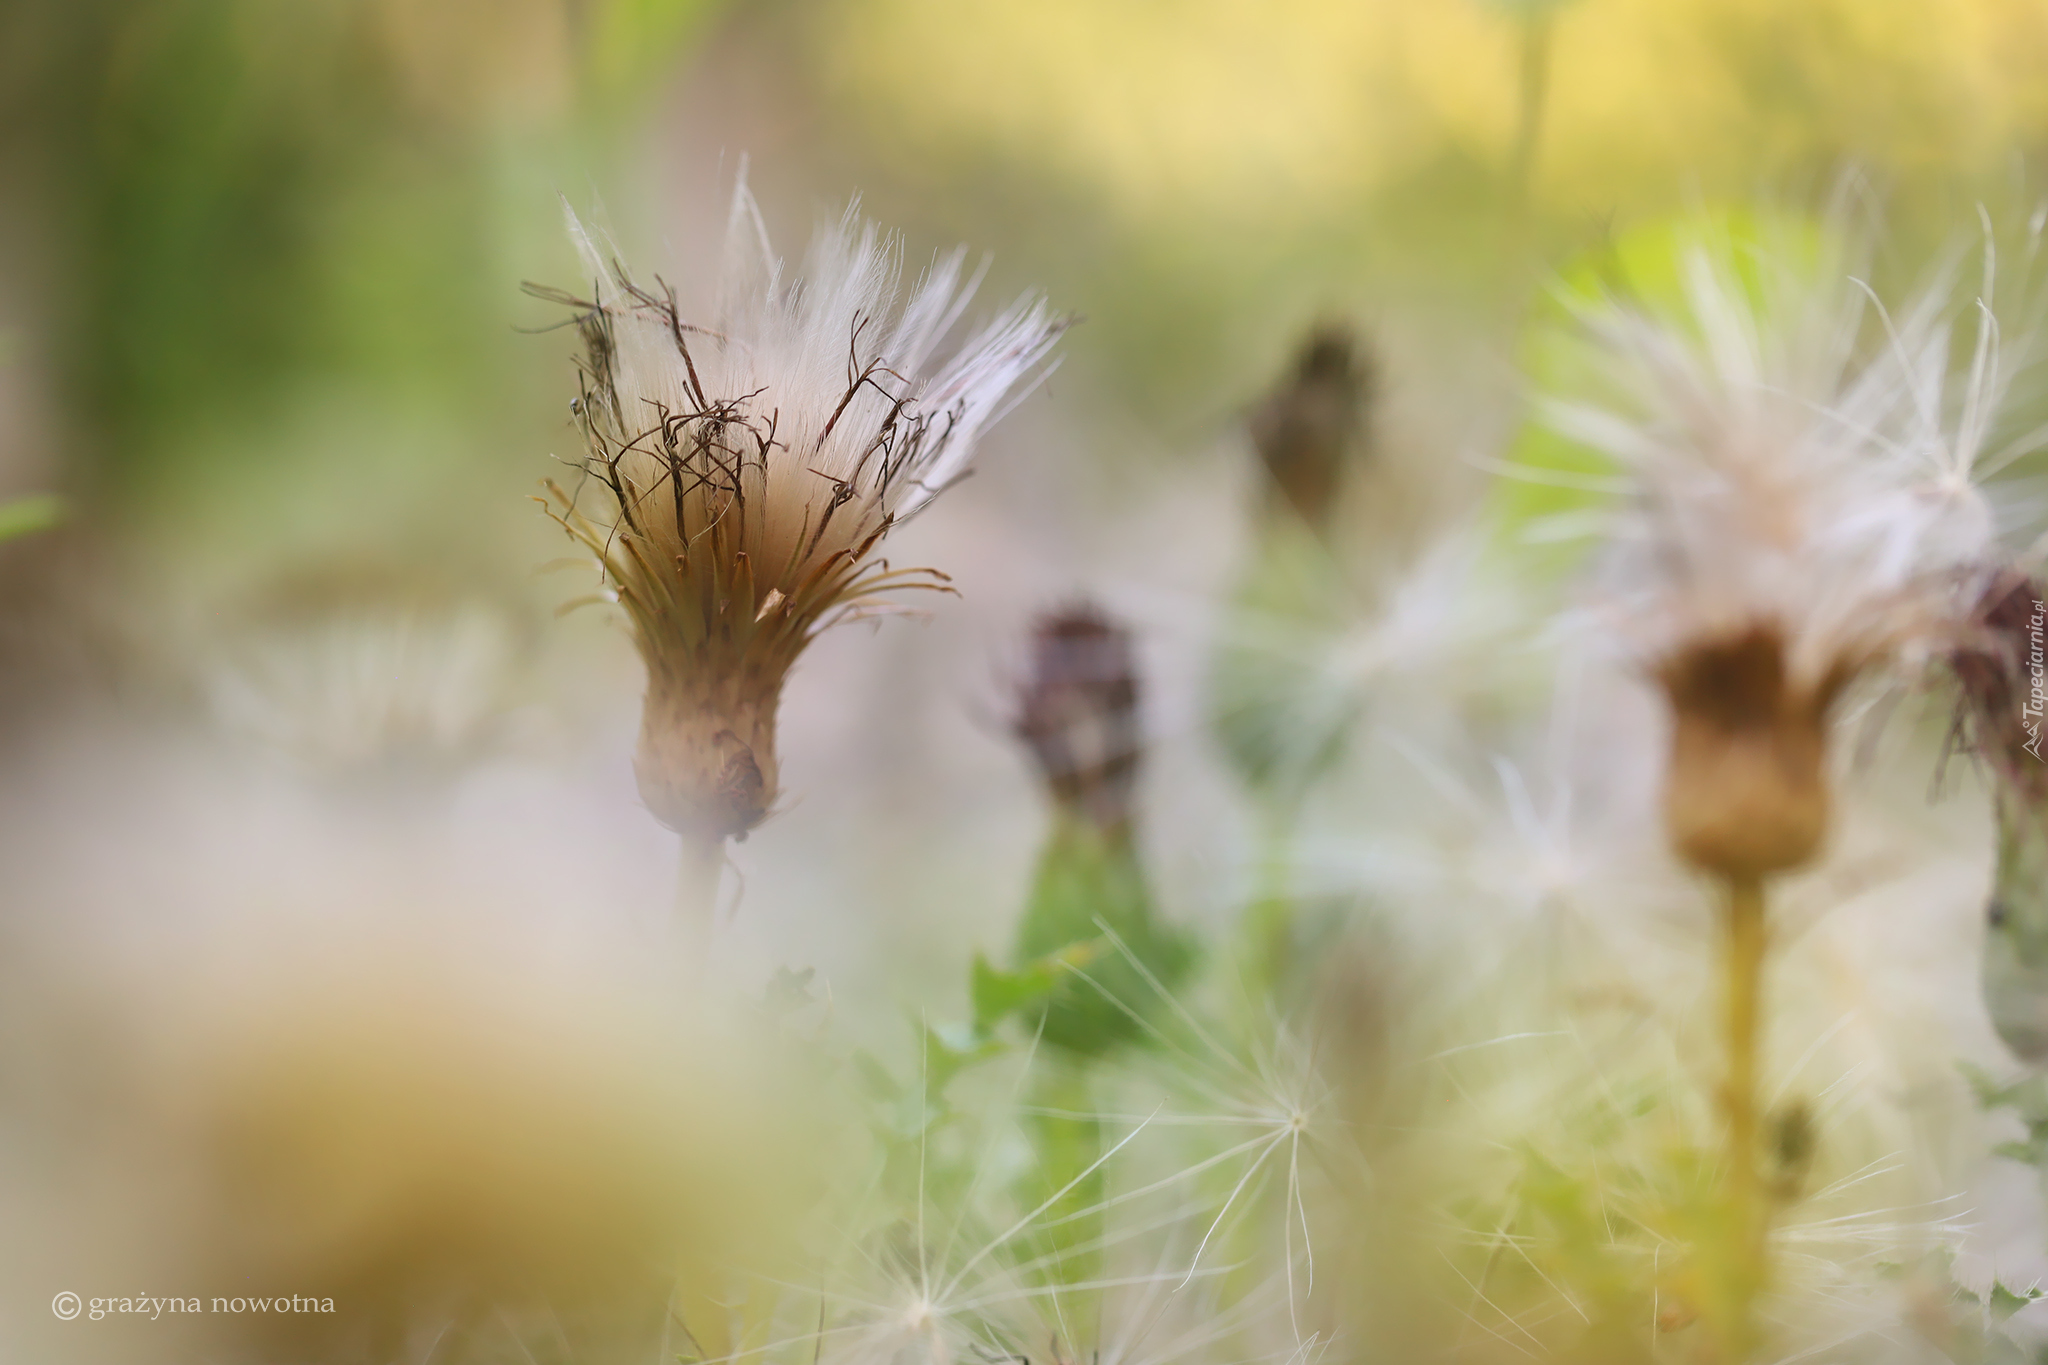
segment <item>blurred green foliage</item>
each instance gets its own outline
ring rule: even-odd
[[[1082,1057],[1094,1056],[1142,1036],[1147,1018],[1159,1010],[1163,995],[1181,980],[1194,957],[1193,945],[1186,935],[1157,915],[1136,850],[1128,838],[1107,837],[1092,823],[1060,814],[1044,846],[1017,934],[1016,956],[1025,966],[1060,955],[1065,969],[1041,1001],[1019,1011],[1027,1026],[1038,1030],[1046,1043]],[[1072,961],[1075,948],[1093,949],[1085,965]]]
[[[52,526],[62,519],[64,508],[63,500],[51,495],[42,495],[17,499],[0,505],[0,541],[4,541]]]
[[[46,329],[72,477],[118,508],[147,515],[159,499],[222,493],[240,475],[335,459],[330,430],[344,446],[411,429],[443,459],[474,460],[535,429],[527,374],[560,358],[513,334],[519,270],[556,255],[556,189],[579,189],[634,132],[715,0],[430,0],[26,0],[0,19],[5,64],[4,155],[48,279]]]

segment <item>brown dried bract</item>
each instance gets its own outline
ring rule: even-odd
[[[1737,633],[1689,645],[1665,660],[1657,674],[1672,708],[1674,728],[1665,792],[1665,821],[1675,849],[1692,866],[1730,879],[1751,879],[1801,866],[1815,855],[1828,829],[1829,803],[1825,771],[1827,711],[1855,668],[1845,661],[1816,683],[1802,684],[1789,674],[1782,631],[1761,623]]]

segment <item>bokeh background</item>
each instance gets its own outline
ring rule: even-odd
[[[1203,780],[1195,713],[1207,603],[1233,570],[1251,464],[1240,421],[1318,317],[1368,326],[1384,366],[1382,444],[1427,508],[1468,499],[1518,421],[1517,332],[1546,271],[1640,220],[1735,199],[1810,203],[1853,169],[1883,205],[1900,260],[1951,244],[1980,201],[2009,216],[2037,190],[2024,167],[2048,134],[2048,15],[2028,0],[1365,3],[1095,0],[956,4],[925,0],[364,0],[12,3],[5,12],[0,269],[0,494],[63,496],[62,526],[6,548],[5,730],[16,773],[34,748],[116,803],[147,778],[151,741],[105,740],[110,712],[148,732],[234,732],[302,769],[345,762],[300,732],[349,723],[308,712],[399,704],[273,677],[251,698],[217,676],[223,661],[365,601],[394,609],[419,596],[467,622],[457,662],[474,697],[394,738],[457,805],[530,804],[474,813],[520,856],[565,857],[619,900],[664,853],[633,812],[624,750],[638,682],[622,637],[595,619],[547,617],[586,584],[533,573],[568,548],[527,499],[556,456],[573,453],[567,337],[522,331],[560,321],[517,285],[574,280],[560,203],[604,215],[630,257],[691,290],[707,279],[741,158],[784,252],[852,200],[903,233],[911,266],[957,241],[994,253],[988,304],[1030,286],[1081,317],[1058,376],[993,439],[980,476],[904,538],[900,553],[953,571],[963,591],[926,626],[828,638],[800,670],[786,720],[795,808],[751,846],[742,934],[854,977],[885,963],[949,964],[994,922],[1034,839],[1026,777],[1002,737],[1005,677],[1027,614],[1079,589],[1122,601],[1157,656],[1152,714],[1161,798],[1192,805],[1151,832],[1195,901],[1229,899],[1227,784]],[[85,779],[55,728],[76,716],[117,773]],[[198,812],[159,793],[136,818]]]
[[[1205,680],[1260,477],[1243,424],[1318,319],[1347,319],[1370,337],[1380,375],[1373,441],[1386,479],[1353,534],[1409,550],[1475,503],[1522,422],[1521,336],[1552,272],[1643,221],[1738,201],[1812,206],[1848,177],[1888,225],[1882,271],[1909,276],[1974,233],[1980,203],[1999,223],[2026,218],[2048,132],[2048,8],[2028,0],[10,0],[0,25],[0,499],[57,497],[52,524],[0,544],[0,941],[12,1017],[64,1045],[11,1051],[16,1079],[47,1099],[29,1145],[47,1154],[117,1112],[176,1127],[179,1106],[128,1075],[164,1074],[137,1039],[204,1070],[214,1030],[323,963],[381,982],[406,961],[501,1003],[545,979],[577,1001],[648,985],[645,936],[668,909],[674,849],[637,803],[629,764],[641,676],[628,639],[599,609],[554,615],[591,582],[529,495],[575,447],[569,333],[520,283],[577,284],[562,204],[605,221],[637,269],[706,293],[741,166],[787,256],[850,203],[902,232],[910,268],[959,241],[993,254],[985,305],[1034,287],[1077,316],[1059,371],[985,443],[978,474],[890,542],[897,559],[945,568],[960,589],[925,621],[834,632],[807,654],[787,695],[781,744],[791,807],[735,851],[727,947],[736,977],[815,967],[855,1036],[898,1028],[901,1004],[959,1009],[963,961],[1007,943],[1045,817],[1007,721],[1031,617],[1085,592],[1136,627],[1146,671],[1145,842],[1168,914],[1213,928],[1235,916],[1255,875],[1252,823],[1205,726]]]

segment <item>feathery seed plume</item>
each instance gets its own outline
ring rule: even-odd
[[[613,599],[625,608],[649,675],[635,772],[647,807],[669,828],[701,841],[743,836],[766,816],[779,793],[774,719],[786,675],[812,636],[834,623],[893,610],[891,594],[913,588],[947,590],[937,569],[896,569],[875,554],[886,534],[962,475],[978,437],[1035,380],[1064,325],[1036,298],[1021,298],[942,361],[936,352],[963,312],[981,276],[963,278],[963,251],[939,258],[899,305],[900,243],[853,213],[818,234],[798,278],[786,280],[745,185],[733,199],[720,310],[706,325],[685,318],[666,284],[642,287],[571,217],[571,231],[596,277],[593,298],[533,291],[574,308],[585,349],[577,414],[590,446],[575,490],[550,481],[550,513],[599,558]],[[600,506],[588,508],[578,493],[594,483]]]
[[[1547,405],[1557,430],[1615,463],[1629,497],[1612,519],[1607,567],[1615,615],[1661,684],[1673,721],[1664,792],[1665,829],[1678,855],[1720,884],[1724,1076],[1717,1092],[1725,1128],[1723,1215],[1698,1246],[1701,1306],[1722,1359],[1750,1360],[1768,1348],[1756,1306],[1772,1282],[1772,1225],[1778,1214],[1763,1156],[1760,1072],[1763,982],[1771,941],[1765,882],[1814,859],[1829,832],[1828,719],[1835,701],[1862,673],[1895,661],[1922,662],[1951,638],[1957,577],[1987,553],[1994,521],[1972,474],[2002,388],[1996,327],[1983,300],[1970,372],[1959,398],[1946,394],[1951,352],[1945,288],[1932,288],[1899,317],[1873,308],[1831,244],[1793,233],[1739,244],[1710,229],[1678,247],[1676,308],[1604,292],[1573,303],[1594,344],[1599,397]]]
[[[1951,347],[1944,288],[1931,289],[1900,316],[1872,306],[1835,251],[1796,266],[1703,235],[1679,260],[1683,299],[1676,315],[1610,296],[1576,303],[1600,356],[1607,393],[1543,404],[1554,428],[1617,464],[1630,494],[1609,520],[1608,601],[1638,654],[1652,666],[1674,711],[1667,809],[1674,845],[1694,865],[1717,874],[1760,875],[1807,862],[1826,831],[1825,724],[1832,703],[1861,673],[1890,661],[1920,662],[1949,632],[1955,575],[1982,555],[1993,535],[1992,513],[1971,475],[2002,386],[1995,328],[1980,327],[1971,375],[1961,394],[1945,393]]]

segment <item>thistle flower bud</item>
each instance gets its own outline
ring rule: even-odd
[[[735,198],[721,311],[709,327],[686,319],[667,285],[648,290],[603,257],[572,216],[571,229],[597,279],[592,299],[537,288],[531,292],[574,308],[585,351],[576,413],[589,444],[577,489],[598,493],[597,509],[550,480],[548,511],[598,557],[613,600],[624,606],[649,676],[635,770],[646,805],[668,827],[702,840],[742,837],[771,810],[780,789],[774,723],[785,677],[813,635],[836,622],[897,610],[890,597],[901,589],[951,590],[936,569],[894,570],[874,553],[888,532],[962,474],[977,439],[1017,391],[1030,388],[1063,325],[1033,298],[1020,299],[941,364],[931,357],[959,318],[980,277],[962,280],[962,252],[939,259],[898,308],[899,244],[851,216],[818,236],[799,279],[786,283],[744,186]]]
[[[2048,764],[2042,756],[2043,715],[2048,699],[2048,586],[2011,569],[1987,575],[1976,593],[1962,639],[1947,660],[1960,694],[1950,743],[1964,745],[1985,764],[1994,781],[1998,836],[1984,942],[1983,986],[1987,1011],[2000,1037],[2021,1057],[2038,1065],[2048,1054]]]
[[[1045,1041],[1077,1056],[1093,1056],[1137,1036],[1141,1015],[1185,973],[1194,949],[1184,934],[1158,916],[1133,834],[1137,777],[1142,747],[1138,711],[1140,690],[1132,635],[1093,606],[1083,602],[1048,614],[1033,629],[1031,673],[1020,691],[1014,729],[1038,767],[1056,809],[1017,933],[1016,961],[1026,966],[1081,943],[1113,940],[1084,980],[1064,980],[1048,1000],[1038,1026]]]
[[[1107,836],[1128,839],[1142,745],[1138,715],[1139,691],[1133,645],[1129,633],[1085,601],[1042,617],[1033,630],[1031,672],[1019,692],[1014,730],[1030,752],[1052,798],[1063,813],[1087,820]]]
[[[1728,878],[1751,879],[1800,866],[1816,853],[1826,833],[1830,808],[1825,774],[1827,712],[1846,675],[1837,673],[1808,684],[1788,674],[1784,639],[1775,628],[1759,625],[1737,634],[1699,641],[1664,661],[1658,676],[1670,705],[1673,722],[1671,753],[1664,794],[1666,827],[1675,848],[1693,867]]]
[[[1365,435],[1367,408],[1374,390],[1374,369],[1352,332],[1341,324],[1323,324],[1310,332],[1296,359],[1293,375],[1260,406],[1250,419],[1251,435],[1275,489],[1305,522],[1322,534],[1329,528],[1347,462],[1360,450]]]

